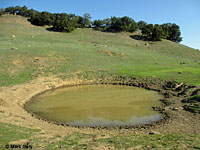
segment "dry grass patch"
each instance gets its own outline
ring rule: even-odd
[[[108,56],[114,56],[127,57],[125,53],[121,53],[121,52],[118,53],[107,50],[104,50],[102,49],[97,51],[102,54],[106,54]]]

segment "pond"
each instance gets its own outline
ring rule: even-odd
[[[48,91],[44,93],[34,97],[26,107],[27,110],[40,117],[44,119],[64,124],[75,126],[130,126],[150,123],[158,120],[162,118],[160,114],[152,109],[153,106],[159,106],[162,95],[159,95],[158,92],[147,90],[140,88],[131,86],[109,85],[84,85],[80,86],[76,86],[59,89],[52,91]]]

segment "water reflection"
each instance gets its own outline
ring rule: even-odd
[[[94,116],[89,116],[87,121],[80,120],[72,122],[66,122],[66,124],[73,126],[89,126],[93,127],[98,126],[131,126],[135,125],[148,124],[152,122],[156,121],[160,119],[162,119],[163,118],[159,115],[149,115],[151,116],[135,117],[135,116],[130,119],[130,120],[123,122],[119,120],[107,120],[103,118],[93,117]]]
[[[76,126],[126,126],[131,125],[144,124],[152,122],[160,119],[161,118],[160,114],[152,109],[153,106],[159,106],[160,104],[159,100],[163,97],[156,92],[147,90],[141,88],[125,86],[107,85],[89,85],[85,86],[81,86],[69,87],[48,92],[38,96],[34,98],[32,102],[27,106],[27,109],[32,112],[45,119]]]

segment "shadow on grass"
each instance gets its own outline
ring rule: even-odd
[[[130,35],[131,38],[137,40],[143,41],[152,42],[148,44],[153,44],[153,42],[158,42],[162,40],[156,40],[150,39],[145,36],[141,35]]]
[[[98,31],[110,33],[121,33],[123,31],[118,31],[114,29],[108,28],[107,29],[100,27],[93,27],[91,28],[95,31]]]
[[[150,40],[145,36],[141,35],[140,35],[130,35],[130,37],[136,40],[148,41],[152,41]]]
[[[48,31],[55,32],[61,32],[56,30],[52,27],[49,27],[45,29]]]

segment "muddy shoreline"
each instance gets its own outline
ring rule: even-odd
[[[40,120],[46,121],[46,122],[55,124],[56,125],[61,126],[74,127],[80,129],[90,128],[95,129],[109,129],[107,130],[114,129],[118,129],[116,130],[123,129],[149,129],[154,128],[158,125],[164,124],[168,122],[170,118],[170,115],[165,111],[165,107],[170,105],[167,102],[166,104],[168,97],[166,97],[166,93],[163,93],[164,88],[160,88],[163,87],[168,81],[156,81],[162,84],[159,84],[149,80],[147,80],[151,82],[151,84],[148,83],[142,79],[131,78],[129,77],[124,77],[120,76],[120,77],[103,78],[96,80],[92,82],[87,83],[87,81],[84,82],[80,84],[65,85],[47,90],[37,94],[30,98],[30,100],[26,102],[23,106],[24,109],[34,117]],[[149,90],[157,91],[159,94],[163,95],[164,99],[160,99],[161,103],[162,103],[160,107],[151,107],[156,111],[157,111],[161,114],[162,118],[156,121],[146,124],[142,124],[130,126],[73,126],[66,124],[60,123],[45,119],[41,117],[26,109],[26,106],[37,96],[44,94],[44,93],[58,89],[69,87],[87,85],[97,85],[100,84],[105,84],[116,85],[131,86],[143,88]]]
[[[181,100],[187,97],[192,95],[193,92],[197,87],[192,86],[181,83],[173,82],[165,80],[165,81],[157,79],[138,79],[130,77],[118,76],[110,77],[103,77],[96,79],[91,80],[69,79],[62,79],[54,77],[44,78],[40,78],[37,80],[26,84],[9,87],[5,87],[0,89],[1,103],[0,108],[2,117],[1,122],[17,124],[22,126],[41,129],[47,133],[65,134],[75,132],[111,132],[122,132],[124,131],[132,133],[139,132],[148,133],[153,130],[160,133],[200,133],[200,115],[189,112],[184,110]],[[96,127],[81,127],[71,126],[50,121],[43,119],[38,116],[34,115],[32,112],[28,112],[25,108],[27,104],[31,101],[33,97],[41,94],[50,90],[54,90],[60,88],[79,85],[89,85],[93,84],[105,84],[120,85],[140,87],[149,90],[157,91],[165,97],[159,101],[162,101],[162,106],[152,108],[162,114],[163,118],[157,121],[148,124],[129,126],[118,126],[110,127],[112,126]],[[193,90],[186,91],[191,88]]]

